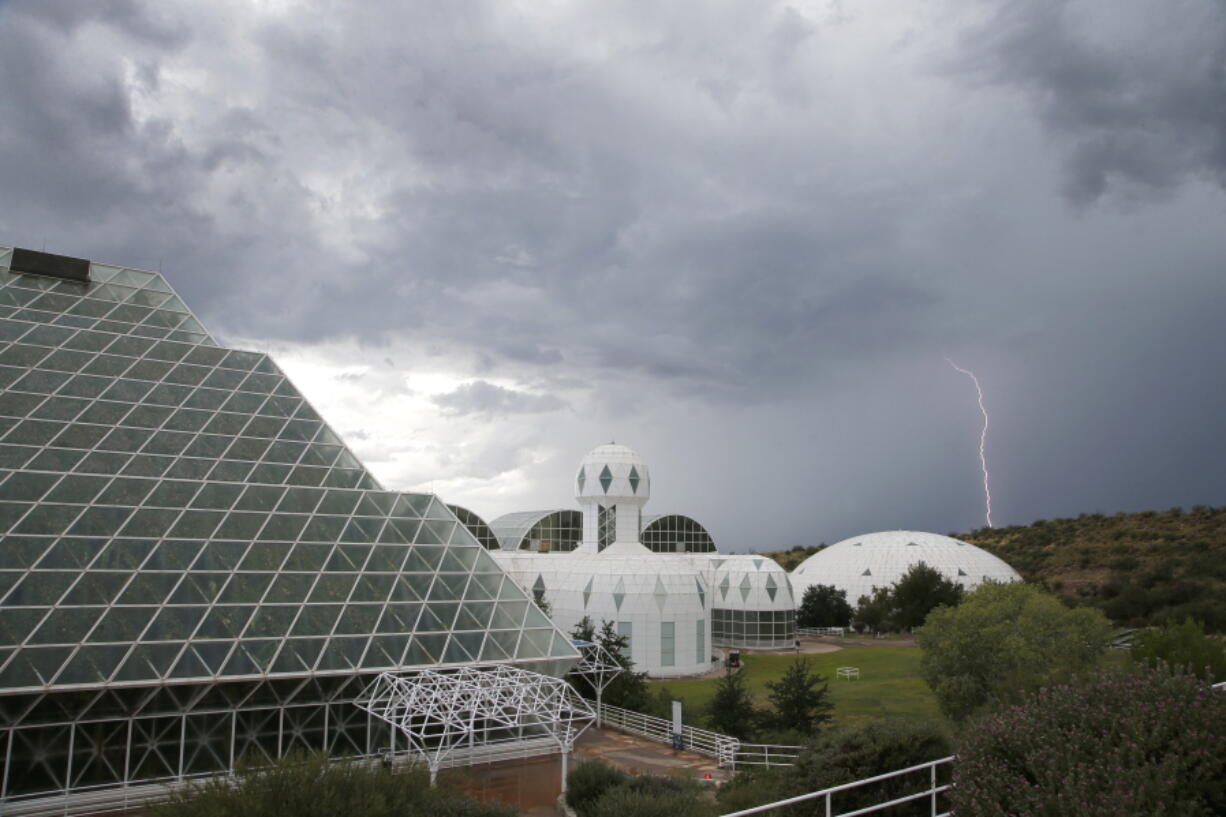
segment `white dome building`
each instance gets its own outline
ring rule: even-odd
[[[710,564],[715,568],[712,595],[712,639],[714,644],[727,647],[769,649],[789,648],[794,646],[797,602],[793,597],[788,574],[780,565],[768,557],[753,555],[716,555],[710,557]]]
[[[539,602],[546,601],[553,623],[564,632],[570,632],[586,615],[598,628],[603,621],[612,621],[617,632],[627,638],[636,668],[656,678],[706,673],[711,668],[710,591],[701,571],[686,557],[658,556],[636,543],[623,543],[610,546],[598,554],[491,551],[491,555]]]
[[[986,581],[1006,582],[1021,581],[1022,577],[1004,561],[974,545],[943,535],[913,531],[885,531],[849,538],[821,550],[798,565],[790,576],[797,606],[808,587],[820,584],[833,586],[846,591],[848,603],[854,608],[861,596],[870,595],[874,587],[887,587],[898,581],[915,563],[924,562],[969,591]]]
[[[596,447],[583,458],[576,476],[576,498],[583,509],[583,537],[578,551],[596,553],[615,543],[640,544],[642,507],[650,496],[650,478],[646,465],[638,454],[626,446],[612,443]]]
[[[627,446],[613,444],[598,446],[583,458],[576,476],[576,497],[582,509],[582,539],[571,552],[559,552],[552,543],[553,533],[539,533],[540,527],[562,511],[506,515],[490,524],[502,547],[489,552],[520,586],[548,605],[553,623],[567,633],[586,616],[598,627],[607,619],[629,641],[631,657],[637,668],[657,678],[701,674],[711,669],[711,616],[710,566],[705,555],[700,564],[687,555],[655,554],[640,543],[642,507],[650,496],[650,477],[644,461]],[[549,536],[550,547],[542,546]]]

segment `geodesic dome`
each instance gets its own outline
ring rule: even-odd
[[[943,535],[913,531],[884,531],[849,538],[821,550],[801,563],[790,575],[797,606],[808,587],[819,584],[830,585],[846,591],[848,603],[855,607],[860,596],[870,595],[874,587],[887,587],[898,581],[915,563],[924,562],[969,591],[986,581],[1009,582],[1022,580],[1021,576],[1003,560],[974,545]]]
[[[714,568],[712,614],[713,642],[725,646],[759,648],[779,648],[793,645],[795,638],[795,611],[798,604],[793,598],[788,574],[777,562],[765,556],[736,554],[712,556],[709,561]]]

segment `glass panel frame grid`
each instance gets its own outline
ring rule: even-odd
[[[714,607],[711,612],[711,640],[713,645],[742,648],[778,649],[795,647],[796,635],[795,610],[754,610],[732,609]]]
[[[696,520],[688,516],[676,514],[646,515],[642,517],[641,543],[653,552],[660,553],[710,553],[717,552],[717,548],[708,531]]]

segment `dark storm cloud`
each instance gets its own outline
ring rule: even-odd
[[[432,457],[413,478],[505,479],[542,486],[534,505],[556,504],[584,447],[616,434],[683,485],[664,500],[686,505],[734,545],[764,547],[734,485],[753,484],[773,540],[805,542],[882,526],[967,527],[979,520],[976,406],[942,354],[980,371],[1000,422],[989,445],[999,474],[1001,518],[1017,521],[1080,508],[1216,500],[1226,488],[1211,464],[1226,444],[1195,435],[1196,424],[1226,412],[1226,399],[1207,372],[1226,337],[1208,305],[1223,303],[1226,238],[1218,229],[1226,170],[1226,28],[1221,5],[1205,0],[1143,5],[1092,0],[1027,2],[831,3],[507,4],[48,2],[0,3],[0,241],[163,270],[221,337],[342,349],[327,382],[383,402],[414,398],[453,425],[404,428],[403,456]],[[385,431],[359,415],[343,422],[367,435],[364,457],[390,457]],[[442,427],[470,441],[459,450],[440,437]],[[469,384],[438,395],[433,382]]]
[[[1096,200],[1114,187],[1139,188],[1141,192],[1166,193],[1189,177],[1203,176],[1226,185],[1226,7],[1214,0],[1185,0],[1148,4],[1037,0],[1023,3],[1011,3],[975,32],[973,51],[994,80],[1023,88],[1040,108],[1044,122],[1058,137],[1065,148],[1065,192],[1073,201],[1084,204]]]
[[[531,414],[552,412],[565,407],[565,402],[553,395],[531,394],[499,386],[485,381],[480,380],[460,386],[451,392],[433,397],[434,402],[448,415],[455,416],[474,414],[490,416],[505,416],[511,414]]]

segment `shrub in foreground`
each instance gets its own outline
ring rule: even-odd
[[[713,804],[696,782],[680,778],[666,778],[644,775],[630,777],[627,781],[607,791],[593,804],[589,817],[712,817],[716,812]]]
[[[1182,624],[1144,629],[1136,633],[1130,653],[1133,660],[1144,663],[1154,668],[1161,664],[1190,673],[1210,683],[1226,681],[1226,642],[1205,635],[1203,624],[1187,619]]]
[[[587,761],[578,764],[567,776],[567,785],[566,802],[581,817],[588,817],[596,801],[609,790],[626,782],[629,777],[625,772],[598,761]]]
[[[1095,664],[1105,650],[1112,626],[1099,611],[1085,608],[1069,609],[1053,596],[1036,587],[1020,583],[1004,584],[985,583],[974,591],[957,607],[937,607],[916,634],[922,650],[921,674],[934,693],[943,712],[953,720],[963,720],[983,709],[1068,677]]]
[[[235,779],[211,778],[202,784],[189,787],[151,810],[152,817],[513,817],[517,812],[513,807],[497,804],[484,804],[441,787],[430,788],[427,772],[414,768],[388,769],[378,765],[330,761],[325,754],[294,754],[269,766],[240,771]]]
[[[1001,710],[974,725],[963,736],[955,771],[954,810],[961,817],[995,817],[1040,814],[1050,817],[1200,817],[1226,814],[1226,693],[1213,690],[1196,677],[1170,674],[1167,670],[1138,667],[1130,671],[1101,671],[1080,681],[1042,689],[1018,705]]]
[[[724,811],[733,811],[874,776],[952,755],[949,740],[939,728],[929,723],[901,721],[874,721],[857,726],[829,729],[807,743],[795,766],[785,769],[742,772],[719,792],[719,803]],[[929,773],[925,771],[837,794],[833,798],[834,813],[850,811],[920,791],[928,785]],[[789,817],[826,815],[824,799],[789,806]],[[928,801],[892,808],[890,815],[927,815],[932,812]]]

